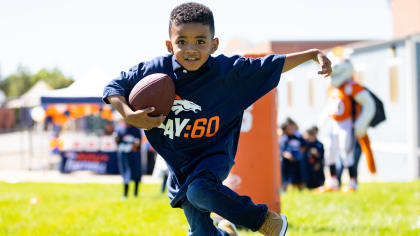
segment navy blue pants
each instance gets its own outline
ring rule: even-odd
[[[140,152],[132,152],[126,153],[122,152],[118,152],[117,155],[118,161],[118,165],[121,176],[122,174],[124,184],[129,184],[130,180],[136,181],[140,181],[142,176]]]
[[[190,226],[189,235],[197,236],[218,235],[229,235],[222,230],[215,227],[210,216],[210,212],[214,212],[235,224],[244,226],[256,232],[261,226],[266,216],[268,208],[266,204],[254,204],[250,198],[246,196],[241,196],[222,184],[220,179],[213,174],[209,172],[194,179],[190,184],[186,193],[187,199],[182,205],[185,215]]]
[[[306,183],[307,181],[307,167],[305,163],[305,159],[300,159],[293,161],[288,160],[288,159],[283,158],[282,157],[281,162],[281,163],[282,185],[286,187],[287,185],[292,184]]]

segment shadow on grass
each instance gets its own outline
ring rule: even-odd
[[[331,226],[330,227],[326,226],[301,226],[297,225],[289,224],[289,230],[292,231],[304,232],[323,233],[367,233],[388,232],[393,232],[392,228],[388,227],[375,227],[363,225],[364,226],[345,226],[345,225],[337,227]]]

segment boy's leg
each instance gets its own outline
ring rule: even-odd
[[[281,175],[282,186],[281,186],[283,191],[285,192],[287,188],[287,187],[290,183],[290,163],[287,159],[283,158],[281,160]]]
[[[129,184],[125,184],[124,182],[123,186],[124,190],[123,188],[123,195],[126,199],[128,196]]]
[[[241,196],[227,187],[223,185],[211,174],[205,174],[193,180],[189,186],[187,192],[187,198],[188,200],[194,208],[207,212],[214,212],[235,224],[244,226],[254,231],[256,231],[263,225],[268,209],[266,205],[261,204],[255,205],[248,196]]]
[[[128,195],[128,191],[131,174],[128,162],[128,159],[127,154],[119,152],[117,157],[118,159],[118,165],[120,173],[123,179],[123,188],[124,186],[123,197],[125,197],[125,199]]]
[[[307,160],[306,156],[303,156],[302,159],[298,160],[299,170],[299,178],[300,180],[299,189],[301,189],[305,188],[308,184],[308,169]]]
[[[134,196],[137,197],[138,195],[139,185],[140,181],[136,181],[138,180],[134,181],[135,186],[134,187]]]
[[[165,192],[168,176],[168,175],[166,172],[163,177],[163,179],[161,187],[161,193],[164,193]]]
[[[187,235],[192,236],[210,235],[221,236],[229,236],[228,233],[214,226],[212,219],[210,217],[210,212],[203,211],[199,210],[193,206],[190,202],[187,201],[183,203],[182,207],[190,228]]]

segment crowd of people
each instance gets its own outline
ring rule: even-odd
[[[285,192],[290,187],[296,188],[300,190],[307,188],[319,192],[338,190],[339,189],[333,189],[325,190],[326,177],[324,168],[330,169],[334,169],[334,177],[341,183],[342,168],[340,162],[332,168],[325,163],[325,152],[323,143],[318,138],[318,128],[314,126],[301,133],[296,122],[288,117],[278,130],[279,136],[280,155],[282,182],[282,191]],[[359,160],[361,153],[360,146],[357,142],[356,145],[355,160]],[[330,181],[331,177],[326,180]]]

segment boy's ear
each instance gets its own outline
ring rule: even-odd
[[[212,41],[212,44],[210,54],[213,54],[218,48],[219,43],[219,39],[218,38],[214,38]]]
[[[166,40],[165,42],[166,46],[167,49],[170,54],[174,54],[173,48],[170,40]]]

